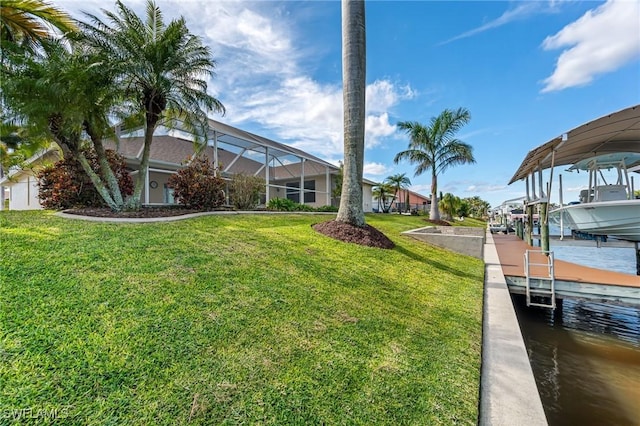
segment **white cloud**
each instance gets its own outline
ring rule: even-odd
[[[475,193],[481,196],[481,194],[489,192],[496,192],[505,190],[507,187],[507,185],[486,184],[473,184],[468,186],[465,191],[469,193]]]
[[[181,15],[186,19],[189,31],[202,37],[204,44],[209,46],[217,63],[215,78],[209,81],[209,92],[222,101],[228,113],[220,120],[294,146],[331,161],[340,160],[343,154],[343,129],[342,85],[339,74],[336,81],[323,82],[312,77],[311,64],[318,64],[324,52],[316,49],[317,43],[303,39],[299,28],[318,15],[313,10],[327,6],[322,3],[296,3],[295,9],[290,3],[228,1],[222,2],[158,0],[157,3],[165,15],[166,22]],[[416,93],[411,87],[384,79],[375,81],[367,86],[367,108],[365,146],[371,148],[379,145],[384,138],[394,134],[396,129],[390,122],[390,112],[401,101],[415,97]],[[76,16],[81,8],[103,18],[100,6],[112,10],[116,6],[99,3],[95,0],[59,0],[60,4]],[[140,16],[144,16],[144,2],[140,0],[126,2]]]
[[[380,113],[388,111],[389,107],[396,105],[401,100],[410,99],[414,98],[417,94],[410,86],[405,86],[399,87],[387,80],[376,80],[376,81],[368,85],[366,89],[366,110],[370,113]]]
[[[470,37],[488,30],[502,26],[514,21],[526,18],[539,9],[539,4],[536,2],[523,2],[518,4],[518,6],[513,9],[507,10],[499,17],[471,30],[465,32],[438,44],[441,45],[447,44],[457,40]]]
[[[430,183],[428,184],[424,184],[414,185],[410,186],[410,190],[414,192],[423,194],[428,196],[431,192],[431,185]]]
[[[640,57],[640,1],[610,0],[595,9],[586,12],[581,18],[565,27],[555,35],[547,37],[544,41],[542,47],[547,50],[566,48],[559,57],[553,74],[544,81],[543,93],[561,90],[566,88],[588,84],[598,75],[613,71],[630,62]]]
[[[381,138],[387,137],[395,133],[396,129],[396,126],[389,123],[389,116],[386,112],[379,115],[368,115],[366,118],[365,129],[365,144],[366,148],[371,148],[379,145],[381,141]]]
[[[373,162],[374,163],[365,163],[363,169],[363,174],[371,178],[371,180],[380,180],[379,177],[386,177],[391,171],[393,169],[386,165],[381,163],[377,163]]]

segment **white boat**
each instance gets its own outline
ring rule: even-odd
[[[635,105],[623,110],[604,116],[580,126],[530,151],[509,183],[524,180],[526,185],[525,205],[549,203],[549,193],[553,184],[553,171],[555,167],[568,165],[570,171],[588,171],[588,188],[580,192],[580,200],[564,205],[562,201],[562,182],[560,178],[560,208],[549,213],[563,213],[560,217],[568,219],[573,230],[594,235],[605,235],[640,243],[640,199],[636,199],[634,195],[634,180],[630,175],[635,175],[637,181],[640,162],[640,105]],[[550,173],[547,188],[543,184],[542,171],[549,169]]]
[[[640,199],[635,198],[629,176],[628,169],[640,164],[640,154],[631,152],[622,152],[602,155],[583,160],[570,167],[568,171],[587,171],[589,176],[589,187],[580,192],[580,202],[567,204],[549,213],[564,214],[570,221],[570,225],[573,230],[594,235],[604,235],[632,241],[640,241]]]

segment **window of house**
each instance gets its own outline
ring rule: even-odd
[[[169,204],[175,204],[175,201],[173,192],[173,188],[171,188],[166,184],[164,184],[163,197],[163,202]]]
[[[286,184],[286,194],[287,198],[295,202],[299,203],[300,197],[299,182],[291,182]],[[315,180],[304,181],[304,187],[305,191],[314,191],[312,192],[305,192],[304,197],[304,203],[315,203],[316,199],[315,186]]]

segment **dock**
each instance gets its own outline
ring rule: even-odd
[[[569,297],[634,305],[640,305],[640,276],[605,270],[576,264],[561,260],[555,259],[554,271],[555,281],[555,290],[557,298]],[[494,234],[493,238],[501,266],[510,292],[525,294],[526,282],[524,260],[524,254],[526,250],[539,250],[539,248],[530,246],[513,234]],[[594,259],[595,264],[598,259]]]

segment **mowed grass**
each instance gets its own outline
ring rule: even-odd
[[[397,215],[369,215],[366,221],[384,232],[398,245],[390,251],[339,242],[315,232],[310,225],[334,218],[326,215],[251,215],[211,216],[161,224],[107,224],[61,219],[48,212],[1,212],[0,217],[0,411],[6,419],[17,410],[31,409],[31,417],[55,413],[64,424],[100,425],[261,424],[419,424],[476,424],[480,368],[483,263],[479,260],[445,251],[400,235],[402,231],[426,225],[422,218]]]

